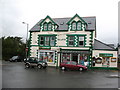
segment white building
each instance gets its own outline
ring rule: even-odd
[[[45,19],[41,19],[36,25],[31,28],[30,33],[30,37],[29,52],[28,52],[30,57],[37,57],[40,59],[38,60],[43,60],[47,61],[48,65],[51,66],[59,66],[62,61],[66,60],[71,61],[75,61],[82,64],[82,61],[86,61],[90,62],[89,65],[89,67],[104,67],[104,65],[101,65],[101,63],[103,63],[103,57],[100,55],[104,56],[106,61],[108,61],[108,60],[105,55],[111,55],[109,61],[109,63],[110,63],[108,67],[117,67],[116,65],[117,61],[116,59],[117,57],[117,51],[113,50],[115,49],[113,47],[112,50],[108,50],[112,48],[110,48],[102,50],[96,49],[96,43],[94,43],[98,40],[95,40],[96,36],[96,17],[80,17],[77,13],[75,16],[68,18],[52,18],[49,16],[48,15]],[[102,61],[99,65],[96,61],[98,61],[97,58],[96,58],[95,62],[97,63],[95,65],[95,66],[92,65],[92,57],[97,57],[101,57],[102,59]],[[116,63],[112,63],[113,62],[114,62]],[[116,60],[116,62],[114,61]]]

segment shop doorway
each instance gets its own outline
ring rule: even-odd
[[[72,55],[72,61],[78,62],[78,54],[74,53]]]

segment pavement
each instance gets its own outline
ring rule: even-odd
[[[112,77],[112,78],[109,76],[115,76],[119,75],[117,70],[90,70],[82,72],[76,71],[62,71],[59,69],[58,69],[51,67],[46,68],[48,69],[43,69],[33,68],[25,69],[24,64],[23,62],[3,62],[2,69],[2,88],[118,88],[118,84],[120,80],[119,80],[120,78],[118,77]]]

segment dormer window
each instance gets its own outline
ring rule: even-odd
[[[58,26],[52,19],[50,16],[47,16],[46,18],[41,21],[40,26],[41,31],[54,31]]]
[[[81,22],[78,22],[77,25],[77,30],[81,30],[82,25]]]
[[[72,30],[76,30],[76,22],[73,22],[72,25]]]
[[[48,30],[51,31],[52,29],[52,24],[50,23],[48,23]]]
[[[47,23],[44,23],[44,30],[47,30]]]

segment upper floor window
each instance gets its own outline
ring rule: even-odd
[[[84,36],[79,36],[78,39],[78,45],[80,46],[84,46]]]
[[[44,44],[44,37],[42,35],[40,38],[40,45],[43,46]]]
[[[77,25],[77,30],[81,30],[81,22],[78,22]]]
[[[47,23],[45,23],[44,26],[44,30],[47,30]]]
[[[45,41],[45,46],[49,46],[49,40],[50,42],[48,35],[47,37],[46,35],[45,39],[44,43]]]
[[[85,46],[85,41],[86,43],[85,36],[86,35],[69,35],[68,34],[67,43],[68,41],[67,46],[74,46],[76,47],[83,46],[81,47]]]
[[[48,23],[48,30],[52,30],[52,24],[50,23]]]
[[[54,46],[55,42],[55,37],[53,36],[51,37],[50,38],[50,46]]]
[[[40,36],[39,42],[40,46],[55,46],[55,36]]]
[[[51,31],[52,29],[52,23],[50,21],[49,23],[45,22],[43,25],[44,28],[42,29],[46,31]]]
[[[76,22],[73,22],[72,25],[72,30],[76,30]]]
[[[74,46],[74,36],[69,36],[68,39],[68,45],[70,46]]]

